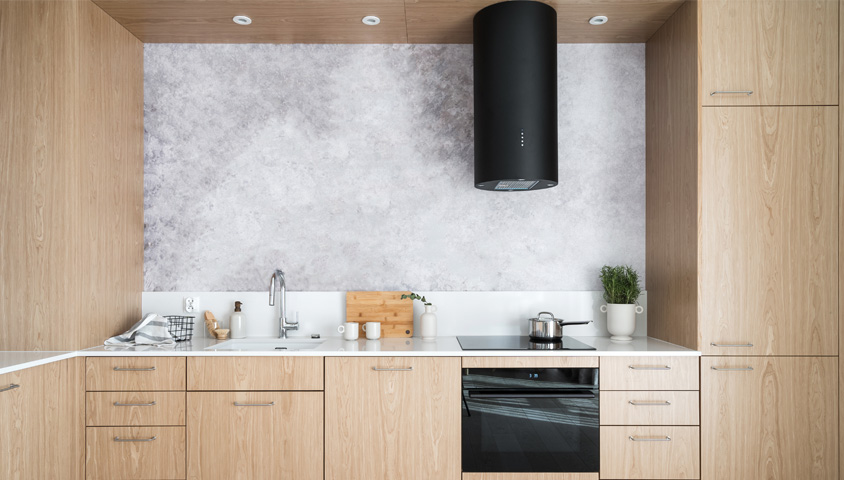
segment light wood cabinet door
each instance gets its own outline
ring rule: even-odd
[[[325,419],[326,425],[325,476],[327,480],[356,479],[379,480],[459,480],[461,476],[461,375],[460,358],[382,357],[326,357]]]
[[[188,392],[187,445],[188,479],[264,479],[293,480],[323,480],[323,392]]]
[[[838,105],[838,56],[839,0],[706,0],[698,2],[700,10],[700,48],[701,100],[703,105]],[[716,93],[712,92],[739,92],[735,93]]]
[[[700,427],[684,426],[601,426],[600,431],[601,440],[600,451],[601,460],[600,479],[641,479],[646,480],[669,479],[699,479],[701,474],[700,455]]]
[[[123,480],[136,479],[179,480],[185,478],[185,427],[149,427],[133,426],[131,427],[87,427],[86,432],[86,479],[91,480]]]
[[[722,107],[702,109],[701,118],[699,284],[699,349],[706,355],[837,355],[838,285],[838,150],[837,107]]]
[[[775,480],[780,479],[829,480],[838,479],[838,438],[837,357],[706,357],[702,359],[701,418],[702,470],[705,480]]]

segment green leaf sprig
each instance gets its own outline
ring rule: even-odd
[[[427,302],[426,298],[415,293],[411,292],[410,296],[406,294],[402,294],[401,299],[406,299],[408,298],[412,300],[419,300],[424,303],[423,304],[427,305],[431,305],[431,303]]]
[[[637,300],[641,293],[638,274],[631,266],[621,266],[611,267],[606,265],[601,269],[600,278],[604,288],[604,292],[603,296],[604,300],[611,304],[636,304]]]

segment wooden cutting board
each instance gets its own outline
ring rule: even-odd
[[[413,305],[410,299],[400,299],[403,294],[410,295],[410,291],[349,291],[346,297],[346,322],[359,322],[361,328],[365,322],[381,322],[381,338],[400,337],[411,337],[413,333]],[[365,333],[360,327],[359,338],[365,338]]]

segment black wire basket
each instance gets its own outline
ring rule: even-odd
[[[168,331],[176,342],[192,340],[195,316],[164,316],[169,320]]]

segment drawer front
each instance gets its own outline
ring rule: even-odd
[[[700,479],[700,444],[699,427],[612,426],[601,426],[600,433],[601,479]]]
[[[186,380],[186,357],[87,357],[86,362],[86,390],[91,391],[166,391],[185,390]]]
[[[87,427],[86,432],[86,477],[92,480],[111,479],[185,479],[185,427]]]
[[[282,357],[188,357],[188,390],[197,391],[280,390],[323,390],[323,365],[324,361],[322,357],[301,357],[286,356]]]
[[[695,391],[603,391],[600,396],[600,425],[687,425],[694,426],[699,425],[699,392]]]
[[[648,357],[602,357],[600,363],[600,390],[699,390],[699,358],[691,356],[685,357],[650,356]]]
[[[168,426],[176,426],[185,425],[185,392],[157,392],[86,392],[86,426],[141,426],[145,425]]]

